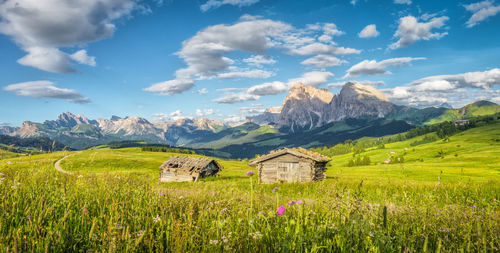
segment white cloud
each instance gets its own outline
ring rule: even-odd
[[[339,58],[333,56],[325,55],[318,55],[313,57],[312,57],[305,60],[301,62],[301,64],[306,65],[313,65],[320,68],[324,68],[328,67],[337,66],[348,62],[344,60],[340,60]]]
[[[253,95],[263,96],[268,95],[274,95],[285,91],[289,88],[284,82],[276,81],[274,82],[270,82],[257,85],[251,87],[247,89],[247,93]]]
[[[244,116],[240,115],[227,115],[229,116],[225,118],[224,117],[223,122],[228,124],[235,123],[239,123],[245,121],[246,118]]]
[[[209,93],[207,92],[209,91],[205,88],[203,88],[197,91],[197,93],[201,95]]]
[[[422,60],[427,59],[421,57],[417,58],[407,57],[403,57],[399,58],[394,58],[388,59],[378,62],[375,60],[365,60],[355,65],[348,69],[346,74],[343,78],[347,78],[362,75],[374,75],[391,74],[391,72],[385,69],[390,66],[394,66],[398,67],[399,66],[408,65],[412,61],[418,60]]]
[[[364,85],[377,86],[381,86],[385,85],[385,82],[383,81],[373,81],[363,80],[359,81],[355,80],[350,80],[346,82],[341,82],[331,83],[327,84],[327,88],[334,89],[343,87],[347,82],[356,82]]]
[[[194,117],[184,115],[181,110],[176,110],[176,111],[169,113],[159,113],[153,114],[153,120],[156,121],[167,121],[167,122],[171,121],[175,121],[183,119],[191,119]]]
[[[495,86],[500,85],[500,68],[495,68],[493,69],[481,72],[469,72],[461,74],[451,75],[444,75],[432,76],[420,79],[412,82],[411,84],[418,87],[424,84],[430,86],[428,87],[434,86],[430,83],[440,84],[445,86],[442,80],[447,82],[454,87],[459,88],[476,88],[489,89]]]
[[[262,104],[252,104],[251,106],[245,107],[240,107],[239,110],[241,114],[252,115],[259,114],[263,113],[266,109],[265,108],[264,109]]]
[[[357,54],[362,51],[356,49],[340,47],[319,43],[315,39],[318,33],[328,34],[330,36],[343,34],[334,24],[328,23],[324,24],[308,25],[306,29],[298,29],[286,23],[247,15],[236,23],[231,25],[221,24],[208,27],[200,31],[194,36],[183,42],[182,49],[176,54],[184,60],[187,66],[176,71],[176,79],[184,79],[203,80],[213,78],[237,78],[241,77],[252,78],[267,78],[274,75],[272,71],[240,69],[232,64],[236,62],[225,56],[234,52],[248,52],[262,55],[269,49],[273,48],[286,51],[285,53],[297,55],[328,54],[328,55]],[[265,62],[270,64],[276,61],[262,57],[250,57],[243,61],[250,64],[261,65]],[[313,26],[317,30],[308,30]],[[314,32],[315,36],[310,36]]]
[[[318,36],[318,41],[326,43],[331,42],[333,40],[332,36],[324,34],[322,35],[319,37]]]
[[[210,108],[211,109],[196,109],[196,113],[195,113],[197,117],[204,117],[214,114],[214,110]]]
[[[192,79],[173,79],[175,80],[166,81],[154,84],[149,87],[144,89],[146,91],[158,93],[161,95],[169,95],[169,96],[183,92],[190,89],[194,84],[194,80]]]
[[[464,5],[465,9],[473,13],[472,15],[466,23],[467,27],[472,27],[476,25],[490,17],[497,15],[500,11],[500,5],[498,5],[494,6],[492,1],[488,0],[480,2]]]
[[[410,0],[394,0],[394,3],[399,4],[405,4],[409,5],[413,2]]]
[[[244,59],[243,58],[243,62],[250,64],[248,65],[253,65],[258,67],[262,67],[262,65],[276,64],[275,63],[277,62],[270,56],[258,55],[254,55],[248,58]]]
[[[362,31],[357,35],[361,38],[370,38],[379,36],[380,33],[377,31],[376,26],[375,24],[369,24],[371,25],[367,25],[364,29],[363,27]]]
[[[295,55],[305,55],[322,54],[341,55],[354,54],[358,54],[362,51],[355,49],[351,48],[337,47],[316,42],[316,43],[309,44],[298,48],[292,48],[289,52],[290,54]]]
[[[245,101],[256,100],[260,99],[260,96],[256,95],[249,94],[245,93],[228,93],[224,95],[223,96],[213,100],[213,102],[218,103],[232,104],[234,103],[241,102]]]
[[[215,9],[218,8],[223,5],[231,5],[239,7],[243,7],[252,5],[260,1],[258,0],[208,0],[206,3],[200,6],[200,11],[205,12],[211,9]]]
[[[34,81],[12,84],[3,88],[7,91],[13,92],[17,95],[22,96],[28,96],[38,98],[48,98],[63,99],[70,102],[82,104],[90,102],[90,100],[82,95],[77,91],[69,89],[65,89],[56,87],[53,82],[44,80],[39,81]]]
[[[0,2],[0,32],[12,38],[28,54],[17,61],[21,64],[52,72],[61,73],[75,72],[70,65],[72,59],[69,54],[61,51],[61,47],[71,47],[88,43],[112,36],[116,28],[114,23],[119,19],[129,15],[135,10],[146,9],[135,0],[76,0],[72,1],[60,0],[46,0],[42,1],[24,0],[5,0]],[[85,60],[84,64],[90,62]]]
[[[342,35],[345,34],[344,32],[339,30],[335,24],[331,23],[325,23],[323,26],[323,30],[325,35],[336,36]]]
[[[432,18],[429,22],[419,22],[416,17],[410,16],[406,16],[399,19],[399,25],[398,29],[394,35],[394,37],[399,37],[398,41],[390,45],[391,50],[408,46],[419,40],[439,39],[448,34],[447,32],[440,33],[438,32],[430,32],[435,28],[440,28],[444,26],[444,24],[449,18],[445,16]]]
[[[70,65],[71,61],[67,54],[63,52],[56,48],[36,47],[28,47],[24,49],[28,54],[17,61],[21,65],[34,67],[45,71],[59,73],[70,73],[75,71]]]
[[[326,83],[330,78],[334,76],[334,74],[330,72],[322,71],[311,71],[313,72],[308,72],[303,74],[302,77],[291,79],[288,81],[288,85],[290,86],[294,84],[299,82],[306,85],[317,86]]]
[[[390,100],[396,103],[419,107],[430,106],[438,106],[443,103],[446,102],[456,106],[461,106],[482,99],[495,101],[500,95],[500,90],[494,90],[493,88],[500,85],[500,69],[497,68],[481,72],[471,72],[453,75],[445,75],[431,76],[416,80],[407,85],[384,90]]]
[[[87,51],[85,50],[80,50],[74,53],[75,54],[70,55],[70,58],[78,62],[79,63],[84,64],[95,67],[96,65],[95,57],[87,55]]]
[[[261,70],[251,70],[247,71],[238,71],[228,72],[217,74],[217,78],[224,79],[245,78],[264,78],[262,79],[268,78],[274,75],[274,73],[269,71]]]

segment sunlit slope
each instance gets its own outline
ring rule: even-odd
[[[416,137],[405,141],[387,144],[384,149],[370,148],[358,155],[370,157],[371,165],[350,167],[346,166],[353,157],[353,153],[332,157],[327,175],[334,177],[374,180],[394,178],[395,179],[431,181],[466,181],[470,180],[477,181],[500,180],[500,123],[486,126],[474,128],[457,134],[443,140],[439,139],[433,142],[419,145],[410,145],[421,140],[426,136]],[[385,164],[392,157],[404,157],[404,163]]]

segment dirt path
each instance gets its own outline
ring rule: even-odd
[[[72,155],[67,155],[63,157],[56,161],[54,164],[55,169],[60,172],[63,173],[71,175],[74,173],[63,170],[61,166],[60,165],[61,161],[70,156]]]

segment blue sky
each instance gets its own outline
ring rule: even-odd
[[[446,102],[456,107],[482,99],[500,102],[500,0],[474,1],[361,0],[317,1],[223,0],[160,0],[150,1],[128,0],[81,0],[70,3],[63,0],[7,0],[0,3],[0,124],[16,126],[25,120],[38,121],[55,118],[62,112],[82,113],[90,118],[108,118],[112,115],[145,117],[150,120],[173,120],[184,117],[205,117],[235,122],[270,107],[281,105],[289,87],[297,81],[338,92],[346,81],[360,81],[382,90],[393,103],[418,107],[433,106]]]

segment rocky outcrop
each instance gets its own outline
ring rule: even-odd
[[[327,119],[324,118],[326,110],[328,110],[328,106],[334,97],[332,93],[325,89],[319,89],[300,83],[296,83],[289,91],[288,95],[285,99],[282,108],[277,126],[279,128],[285,128],[292,132],[311,129],[322,125]]]
[[[363,85],[359,83],[349,82],[344,85],[340,92],[331,102],[326,112],[324,124],[345,119],[346,118],[359,118],[368,116],[382,118],[388,115],[395,109],[395,105],[389,102],[385,95],[380,91],[368,85]]]
[[[375,117],[384,117],[389,114],[395,109],[395,105],[389,102],[384,94],[371,86],[350,82],[345,84],[339,94],[335,95],[325,89],[320,89],[298,83],[291,88],[288,95],[285,99],[278,121],[278,127],[284,131],[294,132],[313,129],[335,121],[339,121],[346,118]]]
[[[279,121],[282,108],[281,106],[276,106],[278,107],[272,107],[268,108],[261,114],[249,117],[247,117],[247,121],[261,125],[275,125]]]

